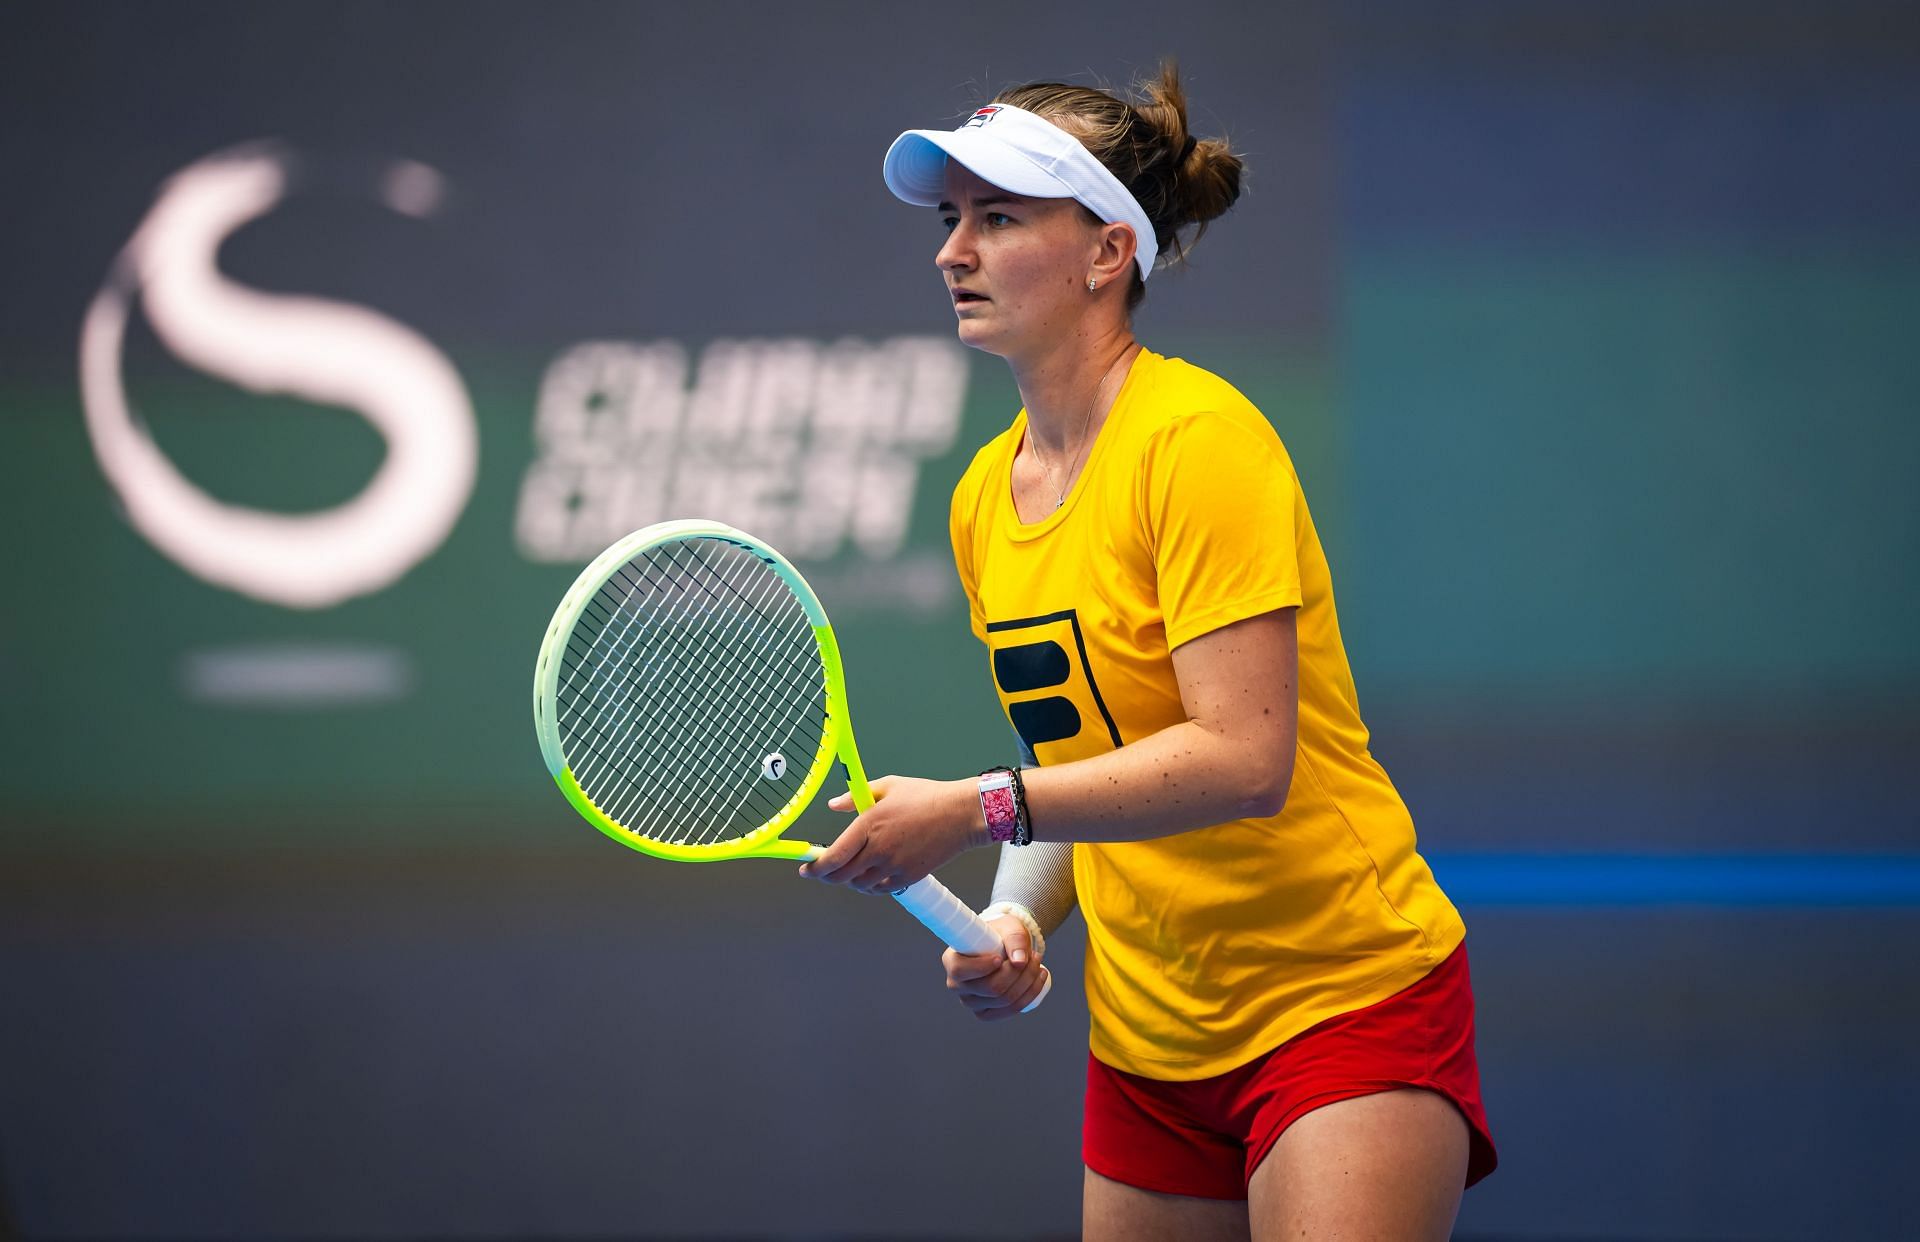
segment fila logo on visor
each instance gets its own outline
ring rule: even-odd
[[[996,114],[1002,110],[999,105],[990,105],[979,108],[961,128],[969,128],[982,126],[993,119]]]

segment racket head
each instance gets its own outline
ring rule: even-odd
[[[682,520],[644,527],[611,546],[582,571],[556,609],[537,658],[532,706],[543,759],[565,797],[602,832],[630,848],[675,861],[705,862],[747,857],[809,858],[818,847],[781,837],[823,786],[836,758],[852,748],[837,644],[819,600],[793,565],[761,540],[718,521]]]

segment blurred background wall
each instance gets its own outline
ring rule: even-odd
[[[618,849],[576,820],[543,773],[528,720],[529,665],[553,604],[593,551],[633,526],[698,511],[746,525],[796,553],[838,622],[870,768],[958,776],[1011,753],[945,551],[945,498],[969,456],[1019,404],[1002,363],[960,349],[931,264],[939,225],[885,194],[878,161],[900,128],[948,123],[1010,82],[1126,80],[1177,53],[1202,134],[1227,134],[1250,161],[1247,194],[1181,273],[1158,276],[1136,326],[1148,345],[1226,374],[1266,410],[1294,454],[1334,564],[1347,640],[1373,736],[1470,928],[1487,1094],[1504,1164],[1464,1205],[1463,1237],[1876,1238],[1920,1234],[1910,1189],[1920,1158],[1920,858],[1912,756],[1919,741],[1920,23],[1911,5],[1551,4],[1160,6],[1117,0],[1093,10],[824,5],[11,5],[0,18],[0,554],[0,1173],[6,1225],[23,1237],[1062,1236],[1078,1227],[1079,937],[1058,938],[1059,995],[1029,1021],[978,1028],[942,993],[935,946],[892,906],[803,883],[776,864],[675,868]],[[992,860],[961,859],[946,878],[983,901]]]

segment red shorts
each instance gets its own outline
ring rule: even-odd
[[[1217,1199],[1245,1199],[1248,1180],[1287,1127],[1311,1110],[1344,1099],[1409,1087],[1435,1091],[1454,1103],[1469,1125],[1470,1147],[1466,1186],[1492,1173],[1497,1161],[1481,1101],[1474,1045],[1473,1005],[1465,946],[1460,947],[1426,977],[1381,1002],[1324,1020],[1248,1064],[1212,1078],[1179,1082],[1154,1080],[1118,1071],[1089,1056],[1082,1153],[1086,1167],[1108,1178],[1151,1191]]]

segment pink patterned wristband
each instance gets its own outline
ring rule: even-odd
[[[1011,771],[1002,768],[989,770],[980,775],[979,794],[984,822],[991,840],[995,842],[1007,842],[1015,839],[1019,825],[1018,807],[1014,790],[1014,779]]]

